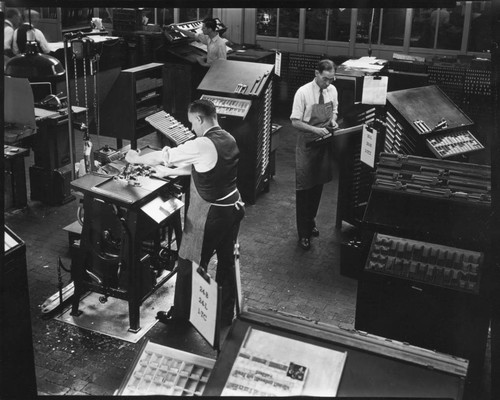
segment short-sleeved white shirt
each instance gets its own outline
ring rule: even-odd
[[[320,87],[316,84],[315,79],[299,88],[295,94],[290,119],[296,119],[308,123],[311,118],[311,110],[313,105],[319,103]],[[332,102],[333,106],[333,114],[338,114],[338,92],[334,85],[330,85],[325,89],[323,91],[324,103]]]
[[[196,39],[207,46],[207,63],[212,64],[215,60],[220,59],[227,59],[227,51],[226,44],[218,34],[211,39],[208,35],[205,35],[200,33],[196,35]]]

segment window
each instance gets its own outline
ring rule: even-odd
[[[276,37],[277,31],[277,9],[275,8],[269,9],[265,8],[263,9],[257,9],[256,27],[256,31],[257,35],[268,36]]]
[[[311,8],[306,10],[305,33],[305,39],[327,40],[349,42],[350,30],[351,9],[345,9],[334,8],[326,9],[313,9]]]
[[[179,22],[181,22],[194,21],[198,19],[197,8],[180,8],[179,11]]]
[[[295,38],[299,38],[299,30],[300,8],[286,8],[284,9],[279,9],[279,37]]]
[[[141,9],[141,15],[142,25],[153,24],[154,22],[154,9],[152,8],[139,8],[140,11]]]
[[[212,8],[179,8],[179,22],[195,21],[199,20],[203,20],[207,18],[212,18]]]
[[[356,43],[368,43],[371,38],[371,43],[377,43],[378,41],[380,20],[381,13],[381,9],[370,9],[359,9],[358,12],[356,31]],[[371,21],[373,21],[373,25],[370,39],[370,27]]]
[[[380,38],[380,44],[387,45],[403,46],[404,42],[405,27],[406,17],[406,8],[390,8],[386,9],[383,9],[382,20],[382,26]]]
[[[435,8],[415,9],[413,14],[410,46],[416,47],[455,50],[460,50],[462,38],[464,20],[465,2],[458,2],[456,7],[452,8]]]
[[[491,1],[482,1],[480,2],[473,2],[468,46],[468,51],[479,52],[486,52],[491,50],[493,35],[492,28]]]
[[[174,9],[172,8],[161,8],[157,9],[157,14],[158,22],[157,22],[160,26],[167,25],[174,23]]]
[[[328,18],[328,9],[315,9],[309,8],[306,10],[305,33],[305,39],[326,40],[326,34]]]
[[[328,40],[332,41],[336,41],[347,42],[350,40],[351,16],[351,9],[332,8],[327,10],[329,17],[329,21]]]

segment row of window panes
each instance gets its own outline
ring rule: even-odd
[[[410,47],[457,50],[461,48],[466,6],[465,1],[461,1],[453,8],[425,8],[413,9],[411,24]],[[369,9],[358,9],[356,25],[356,43],[369,43],[388,45],[403,46],[407,13],[405,8]],[[351,9],[334,8],[328,9],[307,8],[305,12],[305,39],[322,40],[345,42],[350,41],[351,17]],[[300,9],[259,8],[257,12],[256,26],[258,35],[277,37],[299,38]],[[490,46],[491,30],[489,19],[490,5],[488,1],[473,2],[472,8],[468,50],[481,52],[489,50]]]
[[[155,23],[161,26],[174,23],[174,8],[144,8],[142,9],[143,22],[150,23]],[[179,8],[179,22],[183,22],[201,20],[212,17],[212,8]],[[112,22],[112,8],[99,8],[99,17],[103,19],[103,22]],[[155,20],[155,9],[156,11],[156,23]]]

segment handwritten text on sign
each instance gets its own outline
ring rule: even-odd
[[[364,125],[363,128],[361,154],[361,158],[360,156],[361,161],[373,168],[374,168],[376,147],[377,131]]]
[[[205,339],[213,346],[215,338],[215,331],[218,297],[217,284],[214,279],[210,278],[209,282],[197,271],[198,267],[197,263],[192,263],[192,293],[191,304],[190,321]]]

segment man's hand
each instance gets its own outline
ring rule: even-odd
[[[330,133],[326,127],[321,128],[319,127],[316,128],[316,132],[319,136],[323,137],[326,136]]]
[[[338,125],[337,121],[332,120],[331,123],[332,128],[334,129],[338,128],[339,125]]]
[[[172,168],[161,165],[158,165],[154,167],[155,173],[155,175],[159,177],[174,176],[178,175],[178,173],[176,170],[176,168]]]
[[[126,155],[125,158],[126,162],[133,164],[137,164],[141,163],[139,157],[139,151],[133,150],[129,150]]]

